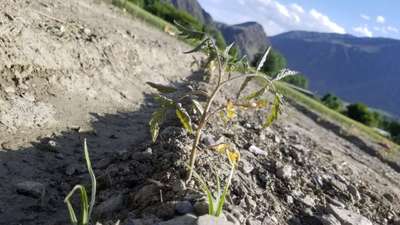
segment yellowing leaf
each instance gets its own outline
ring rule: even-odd
[[[236,166],[240,159],[240,155],[239,151],[235,150],[228,150],[227,152],[227,156],[229,161],[232,166]]]
[[[152,141],[155,142],[157,138],[159,133],[160,125],[164,122],[166,113],[166,108],[161,108],[159,109],[153,113],[151,119],[149,123],[151,135],[152,137]]]
[[[261,100],[257,100],[256,103],[256,107],[259,108],[263,108],[267,107],[268,103],[268,101],[263,99],[259,99]]]
[[[275,96],[275,97],[273,105],[271,109],[271,111],[269,115],[268,115],[266,120],[263,126],[264,128],[269,126],[277,119],[280,112],[281,98],[277,93]]]
[[[176,88],[163,85],[151,82],[146,82],[147,84],[153,88],[157,89],[159,92],[164,93],[172,93],[177,91],[177,89]]]
[[[210,148],[217,152],[221,154],[224,154],[230,147],[230,145],[226,143],[221,143],[223,144],[219,144],[211,146],[210,147]]]
[[[226,107],[226,116],[229,120],[234,118],[236,115],[236,113],[234,105],[232,101],[228,100]]]
[[[176,114],[182,125],[189,133],[191,133],[193,132],[192,127],[192,125],[190,117],[186,110],[183,108],[181,104],[177,104],[176,113]]]

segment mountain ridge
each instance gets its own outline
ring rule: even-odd
[[[380,108],[396,115],[400,115],[400,100],[396,99],[396,96],[400,95],[400,91],[396,84],[400,84],[400,66],[396,60],[400,55],[400,40],[385,38],[365,38],[346,35],[301,31],[293,31],[277,35],[270,38],[273,47],[282,53],[286,58],[288,62],[288,66],[305,74],[310,80],[310,89],[321,94],[332,92],[344,99],[353,102],[363,102],[375,108]]]

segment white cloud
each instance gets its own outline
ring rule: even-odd
[[[371,19],[370,16],[369,16],[365,14],[360,14],[360,17],[365,20],[369,21]]]
[[[385,18],[382,16],[377,16],[376,18],[376,22],[381,24],[385,23]]]
[[[210,12],[217,21],[225,22],[230,24],[247,22],[248,21],[256,21],[262,24],[267,34],[272,35],[292,30],[302,30],[324,32],[345,33],[346,30],[322,12],[315,9],[307,10],[301,5],[293,3],[291,4],[284,4],[279,0],[244,0],[239,0],[229,1],[230,4],[226,4],[226,1],[220,0],[199,0],[206,10]],[[243,18],[247,18],[247,20],[243,20]]]
[[[367,25],[362,26],[354,27],[353,30],[354,32],[362,36],[370,37],[374,36],[373,35],[372,31],[370,31]]]
[[[386,27],[387,31],[397,34],[400,33],[399,29],[395,27],[391,26],[388,26]]]
[[[302,6],[299,5],[295,3],[292,3],[290,6],[291,9],[298,13],[304,14],[303,13],[305,12]]]
[[[330,31],[336,33],[346,33],[345,29],[334,22],[327,16],[314,9],[311,9],[309,13],[311,17],[315,19],[315,21],[318,21],[320,25],[321,25]]]

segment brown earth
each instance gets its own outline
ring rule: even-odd
[[[160,140],[154,144],[150,144],[147,123],[156,106],[150,96],[152,92],[144,82],[151,81],[183,87],[195,77],[190,66],[193,57],[181,53],[191,47],[170,36],[134,19],[106,3],[92,0],[57,0],[17,1],[5,0],[0,8],[0,224],[68,224],[67,211],[62,199],[76,183],[87,183],[88,178],[82,159],[82,138],[87,137],[92,159],[99,182],[99,193],[96,210],[97,218],[106,221],[122,220],[123,224],[139,224],[137,218],[151,218],[155,221],[169,220],[178,215],[177,205],[185,201],[195,206],[195,213],[200,216],[201,194],[194,184],[180,185],[186,170],[184,166],[190,144],[190,136],[177,127],[173,119],[164,126]],[[242,160],[234,180],[225,214],[238,219],[240,224],[331,224],[322,219],[335,214],[329,204],[349,209],[353,213],[363,215],[375,224],[393,224],[400,211],[399,173],[372,155],[360,143],[345,139],[336,132],[321,125],[317,118],[310,117],[288,104],[284,114],[276,124],[266,130],[260,129],[259,114],[255,118],[244,112],[229,129],[217,120],[208,126],[206,133],[208,138],[232,143],[242,153]],[[211,180],[208,168],[226,168],[224,157],[211,157],[214,153],[206,151],[201,154],[197,167],[199,172]],[[252,144],[268,152],[266,156],[255,155],[248,150]],[[37,182],[27,188],[21,187],[28,181]],[[363,140],[368,146],[377,147],[371,141]]]

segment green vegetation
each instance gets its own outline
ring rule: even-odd
[[[265,63],[260,70],[262,72],[272,77],[276,76],[282,69],[286,68],[287,64],[287,62],[283,55],[281,54],[277,51],[273,49],[271,49],[271,51]],[[254,61],[252,62],[252,66],[256,67],[258,63],[264,54],[260,53],[259,53],[254,56]]]
[[[304,89],[308,89],[308,81],[306,77],[304,75],[300,74],[295,74],[297,75],[288,76],[282,79],[282,81]]]
[[[351,104],[347,106],[346,115],[351,118],[364,124],[370,126],[376,126],[378,121],[377,121],[375,116],[374,115],[368,108],[365,104],[359,103],[354,103],[356,104]]]
[[[343,101],[338,97],[330,93],[328,93],[321,98],[321,102],[328,107],[336,111],[340,112],[345,109],[344,108]]]
[[[172,5],[168,3],[157,0],[129,0],[129,2],[133,3],[138,6],[156,16],[165,20],[170,23],[174,23],[174,21],[178,22],[178,23],[196,30],[202,31],[211,35],[215,40],[218,47],[222,49],[226,47],[225,41],[220,31],[213,27],[202,23],[197,19],[187,12],[176,8]]]
[[[86,164],[91,181],[91,195],[90,204],[89,202],[86,189],[83,185],[76,185],[69,193],[66,197],[64,201],[67,205],[70,217],[71,223],[74,225],[88,225],[90,221],[91,216],[95,202],[96,192],[96,179],[92,168],[86,141],[86,138],[84,141],[84,156]],[[80,191],[80,197],[81,205],[80,209],[81,213],[81,217],[79,221],[77,218],[73,207],[70,199],[76,191]]]
[[[249,109],[258,110],[264,109],[269,105],[267,99],[262,99],[264,93],[269,90],[276,95],[271,109],[271,113],[267,114],[263,127],[269,126],[273,121],[277,119],[280,112],[281,97],[276,91],[273,85],[275,80],[271,80],[266,76],[258,73],[266,61],[270,48],[266,51],[260,60],[255,74],[247,74],[231,76],[231,71],[242,71],[246,73],[248,64],[246,60],[234,58],[230,54],[233,44],[229,45],[222,53],[216,45],[215,40],[206,33],[201,32],[187,28],[177,23],[177,25],[181,32],[181,35],[187,39],[198,40],[202,39],[201,43],[193,49],[185,53],[192,53],[200,51],[204,51],[207,56],[206,62],[201,69],[210,72],[210,79],[217,81],[211,92],[207,97],[205,107],[198,101],[199,95],[204,96],[203,92],[189,92],[178,98],[172,98],[168,94],[178,91],[173,87],[169,87],[149,82],[148,83],[151,87],[156,89],[160,94],[156,95],[155,99],[159,104],[161,108],[154,112],[149,123],[153,142],[157,139],[160,127],[164,121],[168,112],[173,110],[184,128],[190,133],[195,133],[195,137],[193,142],[190,159],[190,168],[188,180],[192,178],[195,163],[199,146],[199,142],[204,128],[211,118],[215,115],[220,115],[226,123],[236,117],[236,111]],[[240,79],[244,80],[237,94],[237,99],[233,100],[229,99],[224,105],[214,106],[216,96],[219,94],[226,84]],[[250,95],[240,98],[241,93],[254,78],[261,79],[265,82],[259,90],[254,90]],[[191,117],[199,117],[196,127],[192,125]],[[183,100],[190,100],[193,104],[189,107],[184,107]],[[215,74],[212,68],[215,64],[217,68]],[[238,151],[229,149],[228,152],[233,153]],[[188,113],[191,112],[192,116]]]

